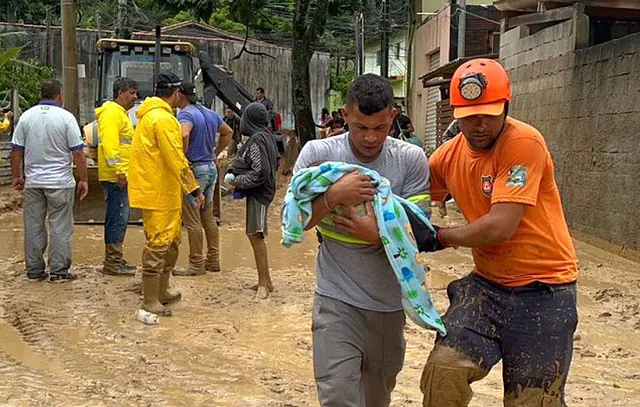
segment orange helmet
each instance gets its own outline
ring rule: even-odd
[[[500,63],[494,60],[481,58],[472,60],[463,64],[455,71],[450,84],[450,104],[455,112],[453,117],[457,119],[480,114],[498,116],[504,112],[505,102],[510,102],[512,98],[509,78],[507,73]]]

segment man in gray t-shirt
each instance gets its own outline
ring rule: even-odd
[[[403,366],[405,345],[403,331],[405,321],[399,284],[382,247],[370,203],[375,192],[369,178],[359,173],[347,174],[313,202],[313,216],[307,228],[317,226],[323,237],[316,263],[317,283],[313,317],[314,368],[321,406],[358,406],[365,405],[388,406],[397,375]],[[360,165],[375,170],[390,181],[394,193],[407,198],[427,194],[429,189],[429,172],[427,158],[419,147],[387,136],[392,122],[393,91],[389,82],[380,76],[368,74],[358,78],[349,89],[345,116],[351,132],[336,137],[308,142],[300,153],[294,173],[323,161],[337,161]],[[347,208],[365,201],[368,215],[356,217],[351,209],[345,209],[350,217],[339,216],[330,211],[339,205]]]
[[[62,108],[63,96],[62,84],[55,80],[48,80],[41,85],[41,101],[22,115],[13,135],[11,159],[13,186],[16,190],[24,191],[25,260],[27,271],[27,277],[31,280],[41,280],[47,277],[44,253],[49,246],[49,279],[53,282],[62,282],[75,279],[75,275],[69,272],[72,258],[73,209],[76,186],[72,164],[76,165],[79,177],[77,186],[78,198],[82,199],[88,194],[87,173],[80,128],[74,116]],[[48,217],[49,223],[48,231],[45,225],[45,221]],[[22,166],[24,160],[24,177]]]

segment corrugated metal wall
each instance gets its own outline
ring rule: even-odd
[[[424,144],[425,148],[429,148],[436,145],[437,121],[437,102],[440,101],[440,90],[436,87],[432,87],[427,90],[424,90],[428,92],[426,109],[425,139]],[[439,51],[429,55],[429,72],[439,67],[440,63],[440,54]]]

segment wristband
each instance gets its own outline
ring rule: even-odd
[[[200,190],[201,189],[197,188],[195,190],[190,193],[190,197],[191,196],[195,198],[199,198],[198,197],[200,194]]]

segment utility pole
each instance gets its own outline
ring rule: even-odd
[[[461,58],[465,57],[466,33],[466,0],[458,0],[458,28],[457,57]]]
[[[52,40],[51,17],[51,8],[47,6],[46,13],[46,53],[47,51],[46,58],[46,67],[53,67],[53,47]]]
[[[381,49],[380,53],[381,57],[380,66],[380,74],[382,77],[389,78],[389,30],[390,26],[389,21],[389,6],[387,0],[382,0],[382,14],[380,23],[381,39]]]
[[[356,35],[355,44],[355,50],[356,54],[355,59],[355,70],[357,77],[363,74],[364,65],[363,62],[363,45],[364,41],[363,36],[363,30],[360,28],[364,25],[363,22],[363,13],[359,13],[356,15],[355,30],[355,37]]]
[[[161,26],[156,24],[155,31],[155,38],[154,69],[154,77],[153,81],[154,85],[153,90],[155,93],[155,88],[157,77],[160,72],[161,48]]]
[[[128,0],[118,0],[118,12],[117,21],[118,23],[116,35],[117,38],[129,38],[128,31],[129,24],[128,19]]]
[[[62,34],[62,42],[63,54],[62,58],[63,72],[64,98],[64,107],[73,114],[78,120],[79,116],[78,70],[77,56],[76,21],[77,17],[74,0],[61,0]]]

